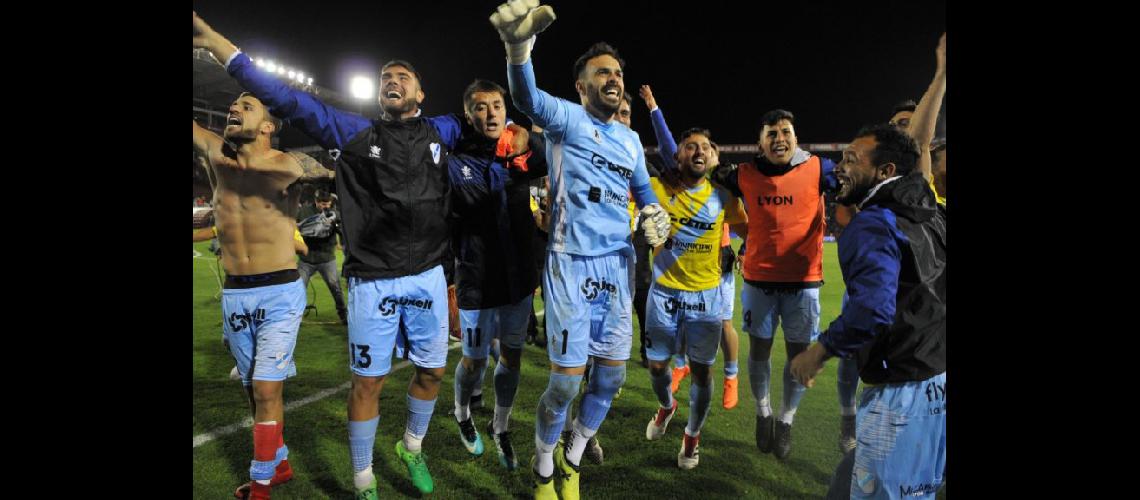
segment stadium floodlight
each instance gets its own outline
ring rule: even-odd
[[[372,97],[373,89],[374,88],[373,81],[369,78],[361,76],[356,76],[351,81],[351,92],[354,97],[360,99],[368,99]]]
[[[272,72],[271,73],[276,71],[276,67],[275,63],[271,60],[270,60],[266,62],[265,68],[268,72]]]
[[[255,61],[256,66],[260,67],[264,67],[265,65],[265,61],[261,58],[257,58]]]
[[[277,70],[277,74],[281,75],[285,74],[285,67],[283,66],[278,66]]]
[[[302,72],[298,72],[297,75],[297,81],[301,83],[304,83],[304,73]]]
[[[291,80],[295,79],[296,75],[296,72],[292,70],[288,71],[288,78]]]
[[[307,80],[307,85],[312,85],[313,81],[312,77],[309,77]]]

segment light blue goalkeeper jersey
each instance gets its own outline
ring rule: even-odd
[[[549,251],[586,256],[596,256],[628,248],[631,244],[629,197],[632,191],[638,207],[658,201],[650,188],[643,148],[637,133],[615,120],[605,123],[592,116],[580,105],[553,96],[537,88],[530,60],[521,65],[508,65],[508,79],[512,98],[516,107],[544,130],[551,186],[552,208],[549,232]]]

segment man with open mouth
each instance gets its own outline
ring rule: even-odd
[[[837,188],[832,160],[813,155],[799,148],[792,113],[778,108],[763,115],[759,137],[760,153],[753,162],[740,164],[737,169],[718,169],[714,179],[744,200],[749,219],[742,270],[744,281],[741,297],[744,330],[751,336],[748,365],[750,385],[757,407],[755,440],[762,453],[773,452],[780,460],[787,459],[791,450],[791,431],[794,415],[806,388],[794,379],[785,364],[783,404],[777,420],[768,398],[771,373],[770,357],[776,328],[782,322],[788,361],[802,352],[817,335],[820,314],[819,289],[823,284],[823,247],[825,205],[823,193]]]
[[[293,354],[307,297],[294,254],[295,217],[300,190],[295,182],[329,178],[332,173],[311,159],[271,149],[271,138],[282,126],[259,98],[243,93],[231,104],[222,137],[193,123],[193,150],[203,159],[214,190],[215,226],[209,230],[218,236],[225,279],[222,292],[223,338],[236,363],[236,375],[246,390],[253,418],[253,460],[250,466],[250,481],[234,491],[238,498],[268,498],[271,487],[291,480],[293,473],[283,435],[284,414],[283,391],[284,380],[297,374]]]
[[[546,29],[554,20],[554,10],[533,0],[513,0],[500,6],[490,19],[506,48],[508,78],[513,104],[544,131],[550,173],[552,204],[547,260],[543,278],[545,317],[551,373],[537,409],[535,434],[536,456],[531,468],[536,476],[535,498],[557,498],[555,475],[561,486],[561,499],[579,499],[579,465],[590,437],[595,435],[625,379],[625,365],[632,347],[632,297],[629,268],[633,256],[628,205],[631,192],[642,213],[647,239],[652,247],[661,244],[668,235],[669,218],[650,188],[643,149],[638,134],[614,119],[624,93],[624,64],[615,49],[604,43],[595,44],[573,64],[578,104],[554,97],[537,86],[530,54],[536,34]],[[589,382],[573,425],[569,442],[558,443],[570,406],[578,392],[589,357],[595,358]]]

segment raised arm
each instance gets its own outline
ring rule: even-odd
[[[656,102],[649,85],[642,85],[639,91],[640,95],[645,102],[650,113],[653,126],[658,145],[658,151],[664,162],[665,169],[675,169],[677,165],[675,157],[677,150],[677,145],[667,126],[662,112]]]
[[[227,39],[211,28],[194,13],[194,48],[206,48],[224,65],[228,73],[266,105],[272,114],[288,121],[299,128],[323,147],[329,149],[343,149],[356,135],[370,127],[371,123],[367,118],[329,106],[308,93],[290,87],[277,78],[255,67],[251,60]]]
[[[537,34],[547,28],[555,18],[553,10],[550,6],[540,6],[537,0],[512,0],[499,6],[497,10],[490,18],[491,23],[498,32],[506,50],[508,66],[508,80],[512,101],[517,108],[531,119],[534,124],[558,134],[567,114],[565,104],[537,87],[530,58],[530,52]]]
[[[936,71],[932,82],[918,104],[912,117],[908,131],[909,135],[916,141],[920,152],[918,167],[928,181],[932,178],[932,165],[930,149],[930,145],[934,137],[938,116],[946,89],[945,48],[946,35],[943,34],[936,49]]]
[[[194,151],[203,157],[208,158],[208,152],[220,149],[223,141],[221,137],[209,130],[200,126],[195,120],[193,123],[193,145]]]

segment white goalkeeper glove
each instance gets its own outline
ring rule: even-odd
[[[498,7],[497,11],[490,16],[490,21],[499,33],[501,40],[505,43],[509,64],[524,64],[528,60],[536,35],[546,29],[556,18],[552,7],[546,5],[540,6],[538,0],[511,0]]]
[[[646,242],[652,247],[656,247],[664,243],[670,234],[671,223],[669,214],[657,203],[652,203],[643,207],[640,212],[641,222],[641,226],[644,231]]]

